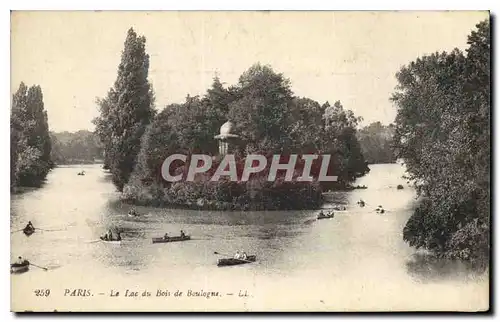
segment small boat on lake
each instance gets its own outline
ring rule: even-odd
[[[256,255],[249,255],[251,256],[247,256],[246,260],[240,259],[230,258],[226,258],[218,259],[217,264],[217,266],[221,267],[224,266],[229,266],[245,264],[255,262],[256,260]]]
[[[326,215],[322,213],[320,213],[317,217],[318,220],[323,219],[327,219],[334,218],[334,213],[332,212],[333,213],[326,214]]]
[[[189,240],[192,238],[189,236],[175,236],[171,237],[167,237],[167,238],[162,237],[156,238],[152,238],[152,243],[161,243],[176,242]]]
[[[120,245],[122,240],[114,239],[110,240],[101,236],[100,238],[102,242],[113,244],[115,244]]]
[[[141,216],[135,209],[131,209],[128,213],[128,215],[127,213],[128,217],[130,217],[137,218]]]
[[[10,267],[11,273],[23,273],[29,270],[30,263],[26,260],[24,260],[23,263],[15,263],[11,264],[11,269]]]
[[[23,233],[27,236],[31,236],[35,231],[35,229],[33,228],[29,228],[27,227],[23,229]]]

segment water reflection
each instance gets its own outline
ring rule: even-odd
[[[419,252],[412,255],[410,257],[405,263],[408,274],[420,282],[426,283],[446,280],[475,279],[479,277],[484,273],[483,269],[474,266],[468,262],[451,259],[439,258],[432,254]]]

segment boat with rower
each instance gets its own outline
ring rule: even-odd
[[[25,260],[21,263],[15,263],[11,264],[11,269],[10,267],[11,273],[22,273],[28,271],[29,269],[30,264],[29,261]]]
[[[224,266],[229,266],[245,264],[255,262],[256,260],[256,255],[251,255],[244,259],[228,258],[224,258],[218,259],[217,264],[217,266],[221,267]]]
[[[27,227],[23,229],[23,233],[27,236],[30,236],[35,232],[35,228],[29,228]]]
[[[323,219],[327,219],[334,218],[334,214],[333,213],[331,214],[326,214],[328,215],[320,214],[318,215],[317,219],[319,220]]]
[[[103,242],[111,244],[115,244],[120,245],[122,240],[120,239],[121,240],[115,239],[111,239],[111,240],[102,236],[101,235],[100,240]]]
[[[164,243],[173,242],[177,242],[189,240],[192,238],[189,236],[174,236],[172,237],[166,237],[168,238],[162,237],[156,238],[152,238],[152,243]]]
[[[135,218],[141,217],[141,215],[135,210],[133,209],[129,211],[127,215],[128,217]]]

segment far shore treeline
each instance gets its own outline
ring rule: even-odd
[[[401,68],[396,75],[398,85],[391,98],[398,111],[394,124],[384,125],[377,121],[359,130],[360,118],[337,101],[332,104],[294,95],[289,78],[269,66],[257,63],[246,70],[232,86],[225,86],[217,76],[203,96],[187,96],[184,103],[168,105],[157,112],[153,88],[148,80],[149,57],[146,51],[146,37],[137,35],[132,28],[127,33],[115,83],[105,97],[96,100],[100,114],[94,121],[96,132],[49,133],[41,86],[28,87],[22,82],[12,99],[11,122],[11,192],[20,186],[40,186],[51,169],[57,164],[99,162],[101,157],[124,201],[140,205],[167,206],[222,210],[301,209],[316,209],[322,205],[322,191],[344,189],[369,171],[368,164],[404,161],[407,171],[407,180],[415,185],[420,203],[404,227],[403,238],[412,246],[428,250],[441,257],[465,259],[483,269],[488,265],[490,245],[490,24],[483,20],[469,35],[465,52],[457,50],[418,57]],[[234,131],[246,144],[237,152],[242,161],[249,154],[331,154],[329,175],[339,176],[336,183],[282,181],[284,173],[272,183],[255,174],[246,182],[235,182],[223,179],[212,183],[209,174],[199,174],[195,181],[166,182],[161,175],[161,166],[166,157],[173,154],[207,154],[220,161],[218,142],[214,138],[227,120],[234,125]],[[173,172],[181,173],[185,168],[180,164]]]

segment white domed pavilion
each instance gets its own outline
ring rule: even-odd
[[[219,141],[219,152],[221,155],[225,155],[228,153],[233,151],[235,147],[239,144],[240,140],[240,136],[233,133],[235,128],[233,123],[229,121],[225,122],[220,128],[220,134],[213,137]]]

